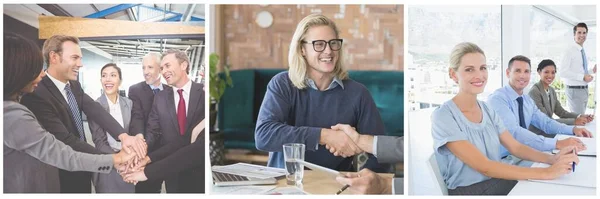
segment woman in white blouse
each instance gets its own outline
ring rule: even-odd
[[[97,99],[96,101],[109,112],[118,123],[125,129],[129,129],[129,125],[131,117],[132,103],[130,99],[119,95],[119,90],[122,80],[122,75],[121,70],[115,63],[109,63],[102,67],[101,72],[101,82],[104,94]],[[116,170],[112,170],[109,174],[101,174],[95,173],[92,180],[94,184],[97,193],[135,193],[135,186],[125,182]],[[107,154],[118,153],[121,149],[121,143],[114,138],[98,125],[91,121],[89,124],[94,144],[97,149]]]

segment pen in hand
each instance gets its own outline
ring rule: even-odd
[[[575,162],[572,162],[572,171],[575,172]],[[576,152],[575,148],[574,150],[573,148],[573,154],[577,155]]]
[[[343,186],[336,194],[337,195],[339,195],[340,194],[348,188],[351,186],[347,184]]]

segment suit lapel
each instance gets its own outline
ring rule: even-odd
[[[142,86],[142,92],[146,93],[147,94],[149,95],[141,95],[144,96],[154,96],[154,94],[152,90],[149,85],[144,82],[144,84]]]
[[[110,110],[107,99],[105,95],[106,94],[102,94],[100,98],[97,100],[100,105],[108,112],[110,112]]]
[[[555,93],[554,89],[550,88],[549,87],[550,99],[552,99],[550,103],[550,106],[548,110],[550,111],[552,117],[553,112],[554,114],[554,109],[557,99],[556,93]]]
[[[165,100],[167,109],[171,117],[170,117],[173,124],[177,130],[176,132],[179,133],[179,124],[178,124],[176,108],[174,100],[174,94],[173,89],[166,89],[168,90],[163,90],[167,92],[167,99]]]
[[[546,92],[543,88],[542,84],[539,82],[535,84],[536,89],[541,93],[542,97],[541,96],[542,102],[543,105],[544,103],[545,112],[546,114],[550,112],[551,114],[552,110],[551,105],[548,100],[548,97]]]
[[[52,95],[55,98],[60,102],[64,109],[66,109],[71,113],[69,106],[61,92],[52,81],[48,76],[44,76],[42,82],[48,90]]]
[[[194,121],[196,121],[197,116],[196,112],[200,106],[201,101],[202,93],[202,87],[199,83],[192,82],[189,101],[189,105],[187,117],[186,122],[187,120],[186,127],[186,135],[188,130],[192,128],[196,125]]]
[[[119,96],[119,103],[122,115],[124,128],[128,129],[131,116],[131,105],[127,103],[127,102],[123,97]]]

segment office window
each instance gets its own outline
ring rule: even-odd
[[[501,86],[502,73],[501,68],[501,6],[409,6],[408,11],[408,55],[406,56],[407,70],[405,74],[409,76],[410,89],[408,96],[408,102],[409,110],[414,110],[437,106],[450,99],[458,92],[457,84],[449,78],[448,73],[450,52],[455,45],[462,42],[473,42],[483,49],[486,55],[488,68],[488,81],[484,92],[477,97],[481,100],[486,100],[488,95]]]
[[[531,12],[530,41],[530,56],[532,68],[531,80],[529,87],[538,82],[540,78],[536,70],[538,64],[544,59],[552,59],[557,65],[557,67],[561,67],[561,60],[567,46],[574,43],[573,33],[572,31],[573,25],[566,22],[554,16],[552,16],[536,7],[532,7]],[[596,62],[596,27],[588,26],[588,35],[584,46],[590,67],[593,67]],[[564,85],[558,72],[552,86],[556,90],[559,100],[565,109],[567,109],[566,99]],[[590,84],[590,97],[588,101],[588,108],[594,108],[594,99],[595,81]]]

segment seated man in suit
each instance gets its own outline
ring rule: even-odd
[[[360,134],[351,126],[343,124],[339,124],[331,128],[334,130],[341,130],[354,140],[357,140],[357,146],[363,151],[374,155],[380,163],[398,163],[403,162],[403,145],[404,147],[403,137],[387,136],[376,136],[365,134]],[[357,173],[348,173],[335,179],[342,185],[350,185],[349,190],[354,193],[361,194],[403,194],[403,178],[385,178],[366,168]],[[334,155],[338,155],[338,151],[334,147],[326,146]]]
[[[169,86],[161,83],[160,65],[161,59],[161,54],[154,52],[150,52],[142,58],[143,75],[145,80],[129,87],[129,91],[128,93],[129,97],[133,102],[133,106],[129,131],[135,133],[140,132],[145,138],[146,126],[154,100],[154,96],[160,91],[171,88]],[[136,193],[160,193],[162,188],[162,180],[149,180],[147,181],[141,182],[135,185]],[[149,153],[153,152],[160,144],[158,144],[152,148],[148,148]]]
[[[159,143],[163,144],[152,152],[142,161],[141,166],[166,158],[181,148],[190,144],[192,129],[200,123],[204,118],[204,93],[202,84],[192,82],[188,75],[191,67],[188,56],[182,51],[172,49],[167,51],[162,55],[161,68],[163,77],[172,88],[168,88],[161,92],[159,92],[155,95],[152,109],[148,119],[146,133],[146,137],[149,147],[155,147]],[[166,182],[166,190],[170,193],[204,193],[204,188],[203,184],[204,180],[204,170],[199,167],[184,170],[164,179]],[[201,150],[187,155],[194,156],[198,153],[204,153],[204,148]],[[180,162],[169,163],[177,166]],[[162,168],[166,170],[171,168]]]
[[[139,137],[129,135],[123,127],[98,103],[84,93],[78,79],[79,70],[82,66],[82,52],[79,46],[79,38],[63,35],[54,35],[45,41],[43,47],[43,54],[45,62],[48,66],[46,74],[34,92],[24,96],[21,102],[34,113],[42,127],[51,133],[59,140],[71,147],[76,151],[97,154],[103,153],[87,143],[84,134],[82,112],[86,114],[89,121],[93,121],[110,134],[114,139],[122,142],[123,149],[128,153],[136,153],[142,159],[146,153],[146,143]],[[59,174],[61,193],[91,193],[91,172],[73,172],[60,169]]]
[[[547,133],[558,134],[575,135],[581,137],[591,137],[591,133],[583,128],[578,128],[560,123],[550,118],[539,110],[536,106],[534,101],[527,95],[524,94],[524,89],[529,84],[531,68],[529,58],[519,55],[512,58],[509,62],[506,70],[506,74],[509,80],[508,85],[498,89],[488,97],[488,103],[500,116],[505,126],[517,141],[526,145],[539,151],[549,151],[555,149],[561,149],[565,147],[573,145],[580,149],[586,148],[578,138],[571,138],[563,140],[558,140],[537,135],[527,129],[531,124]],[[528,161],[522,161],[518,158],[511,155],[505,148],[501,146],[500,151],[503,162],[516,165],[527,166],[532,163]]]

